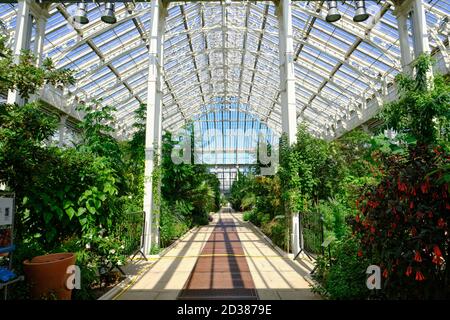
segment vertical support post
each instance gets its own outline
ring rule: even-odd
[[[156,103],[159,105],[155,109],[157,122],[155,126],[155,136],[157,149],[158,164],[161,164],[162,155],[160,149],[162,138],[162,116],[163,86],[163,77],[162,79],[164,60],[164,49],[165,19],[167,14],[166,7],[161,0],[159,5],[161,6],[159,14],[158,27],[157,47],[158,65],[157,87],[156,91],[157,97]],[[157,246],[159,246],[160,236],[160,216],[161,202],[159,202],[152,212],[155,214],[153,224],[154,230],[152,243]],[[161,195],[161,188],[160,181],[158,181],[157,190],[158,194]]]
[[[162,38],[164,29],[165,18],[163,12],[162,3],[158,0],[151,0],[151,27],[149,41],[149,58],[148,81],[147,110],[145,145],[145,159],[144,182],[144,200],[143,209],[145,213],[144,239],[143,248],[145,254],[149,254],[152,246],[152,240],[154,240],[153,217],[155,206],[153,191],[153,181],[152,176],[155,164],[154,161],[159,152],[159,147],[161,143],[161,104],[162,96],[161,92],[162,84],[162,74],[163,60],[162,53],[163,42]]]
[[[382,94],[385,98],[388,94],[388,87],[386,77],[383,77],[382,80]]]
[[[293,56],[294,58],[293,41],[292,14],[291,7],[291,0],[280,0],[278,4],[277,11],[279,30],[279,49],[280,69],[280,94],[282,118],[282,131],[287,134],[288,138],[290,144],[295,143],[296,139],[296,131],[297,127],[296,118],[296,112],[295,77]]]
[[[425,12],[422,0],[407,0],[395,9],[395,14],[397,17],[400,45],[402,66],[404,72],[408,74],[412,74],[412,70],[410,64],[416,58],[423,53],[429,54],[431,52],[429,47],[428,34]],[[414,57],[412,57],[409,44],[408,38],[407,21],[410,20],[412,27],[412,31],[414,51]],[[428,78],[431,84],[433,75],[431,69]]]
[[[282,130],[287,136],[290,145],[296,142],[297,123],[296,108],[295,78],[294,61],[292,17],[291,4],[291,0],[280,0],[277,8],[277,12],[279,31],[279,39],[280,79],[280,94],[282,118]],[[292,252],[296,257],[301,249],[301,232],[299,214],[298,212],[292,212],[291,230],[292,230]]]
[[[66,124],[68,116],[66,115],[62,115],[60,116],[59,131],[59,147],[63,147],[64,146],[66,130]]]
[[[423,0],[413,0],[412,7],[412,16],[413,38],[415,54],[415,58],[424,53],[429,55],[431,52],[428,37],[429,35],[427,25],[426,17],[423,2]],[[427,86],[430,90],[433,85],[433,72],[431,67],[427,73]]]
[[[422,53],[430,53],[430,49],[429,45],[426,18],[422,0],[414,0],[412,4],[412,20],[414,45],[414,49],[416,54],[416,57]]]
[[[20,55],[23,50],[29,49],[30,40],[31,36],[31,32],[32,20],[30,8],[30,0],[18,0],[17,16],[15,33],[13,55],[14,53],[14,62],[18,64]],[[10,90],[8,93],[7,102],[9,104],[15,104],[13,103],[21,104],[22,100],[18,92],[15,89],[14,91]]]
[[[409,38],[407,24],[407,15],[403,13],[399,13],[397,16],[398,27],[399,37],[399,41],[401,53],[401,63],[403,72],[407,74],[411,74],[410,64],[412,60],[411,52],[409,44]]]
[[[295,213],[292,213],[292,236],[291,242],[292,240],[292,252],[294,255],[294,257],[297,256],[300,251],[303,247],[302,235],[300,233],[301,228],[300,227],[300,222],[299,213],[297,212],[293,212]]]
[[[41,14],[41,15],[37,16],[35,20],[36,20],[36,33],[35,40],[34,53],[37,59],[36,63],[38,67],[42,65],[43,57],[44,40],[45,36],[45,29],[47,21],[47,16],[45,16]]]

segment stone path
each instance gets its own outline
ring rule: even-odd
[[[235,300],[262,299],[321,299],[318,295],[311,292],[309,283],[305,279],[311,270],[312,265],[306,261],[295,262],[272,247],[266,239],[250,224],[242,220],[242,214],[234,213],[229,208],[225,208],[215,215],[212,223],[187,234],[163,256],[150,266],[136,282],[132,283],[118,294],[115,299],[163,300],[178,299],[231,299]]]
[[[257,299],[257,295],[253,281],[236,228],[235,222],[229,218],[220,219],[205,246],[197,262],[185,287],[181,292],[177,299],[227,299],[238,300]]]

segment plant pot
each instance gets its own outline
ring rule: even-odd
[[[31,286],[31,295],[33,299],[49,298],[53,295],[60,300],[70,300],[71,296],[72,290],[67,288],[66,282],[70,274],[67,273],[67,268],[71,265],[75,265],[76,257],[74,253],[54,253],[56,254],[51,254],[35,257],[30,260],[25,260],[23,263],[26,277]]]

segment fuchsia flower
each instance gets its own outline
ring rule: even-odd
[[[425,280],[425,278],[423,274],[419,271],[417,271],[416,274],[415,280],[417,281],[421,281]]]
[[[417,262],[422,262],[422,259],[420,254],[419,251],[416,250],[415,253],[414,260]]]
[[[398,187],[398,190],[401,191],[405,192],[407,191],[407,187],[405,183],[401,182],[399,178],[397,183]]]
[[[433,248],[434,256],[432,262],[435,264],[440,265],[442,262],[442,254],[440,249],[439,246],[435,245]]]
[[[441,257],[442,257],[442,254],[438,245],[435,245],[433,248],[433,250],[436,256]]]
[[[406,270],[405,275],[409,277],[412,273],[413,272],[413,268],[410,266],[408,266]]]

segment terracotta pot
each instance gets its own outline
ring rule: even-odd
[[[30,260],[23,261],[24,271],[28,281],[31,285],[31,294],[33,299],[40,299],[44,297],[49,297],[53,294],[60,300],[70,300],[72,291],[66,287],[66,282],[70,274],[67,273],[67,268],[71,265],[75,265],[76,257],[74,253],[57,253],[34,257]]]

